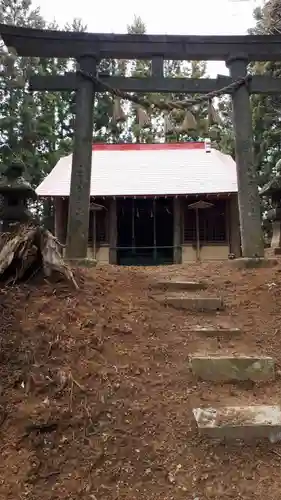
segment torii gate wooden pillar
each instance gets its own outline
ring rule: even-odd
[[[99,76],[111,87],[130,92],[175,92],[191,94],[206,93],[220,89],[234,82],[237,78],[245,76],[248,62],[253,61],[281,60],[281,35],[252,36],[184,36],[150,35],[128,35],[73,33],[14,27],[1,24],[0,33],[6,45],[14,47],[20,56],[43,57],[76,58],[82,70],[95,74],[98,61],[102,59],[135,59],[152,60],[152,77],[138,79],[134,78]],[[53,91],[76,90],[76,119],[69,210],[67,249],[67,258],[85,258],[87,250],[91,167],[93,111],[94,92],[100,90],[90,80],[74,73],[68,73],[61,76],[34,76],[30,82],[30,90],[48,90]],[[243,257],[262,257],[264,253],[263,247],[258,189],[253,157],[251,114],[249,97],[250,93],[279,94],[281,90],[281,80],[262,76],[254,76],[248,85],[244,85],[232,92],[235,137],[238,186],[238,195]],[[220,60],[228,62],[231,76],[215,79],[172,79],[163,77],[163,61],[174,60]]]
[[[234,92],[232,97],[233,111],[233,124],[235,136],[235,158],[237,167],[238,199],[242,248],[242,255],[245,257],[262,257],[264,254],[264,246],[262,234],[260,199],[258,190],[257,175],[256,168],[254,162],[252,128],[252,115],[251,111],[249,91],[246,85],[243,85]],[[236,80],[247,75],[247,66],[248,62],[246,57],[242,55],[237,57],[230,58],[227,62],[232,79]]]
[[[91,175],[92,151],[93,117],[95,86],[90,80],[78,75],[77,79],[76,102],[76,115],[74,139],[74,145],[72,159],[71,184],[70,187],[70,201],[68,211],[68,219],[66,253],[66,257],[71,258],[87,258],[89,223],[89,217],[90,213],[89,209],[90,197]],[[87,72],[95,72],[97,62],[95,57],[89,56],[79,58],[80,69]]]

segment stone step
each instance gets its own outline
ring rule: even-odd
[[[191,328],[188,330],[192,333],[198,334],[198,335],[207,337],[228,338],[236,337],[241,335],[241,331],[239,328],[231,327],[209,326],[204,327],[198,326]]]
[[[238,258],[229,261],[229,262],[233,268],[234,267],[238,269],[245,269],[266,268],[270,268],[275,266],[278,264],[278,260],[273,258],[256,258],[240,257],[242,258]]]
[[[258,406],[230,406],[214,408],[215,407],[203,408],[194,408],[193,413],[199,432],[203,435],[207,437],[224,440],[231,440],[238,439],[246,441],[253,439],[267,438],[273,443],[281,440],[281,410],[280,406],[256,405]]]
[[[207,284],[205,282],[199,281],[193,281],[173,280],[161,280],[156,282],[155,286],[166,290],[188,290],[186,291],[202,290],[207,288]]]
[[[190,367],[194,375],[202,380],[216,382],[252,381],[255,382],[272,380],[275,376],[275,366],[273,358],[260,356],[252,356],[228,354],[223,355],[219,354],[209,355],[198,353],[190,356]]]
[[[171,296],[169,297],[165,297],[160,299],[161,302],[178,309],[182,309],[196,311],[215,311],[224,309],[223,301],[221,297],[217,297],[183,296]]]

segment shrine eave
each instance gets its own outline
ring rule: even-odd
[[[0,24],[0,33],[4,42],[8,46],[14,47],[20,56],[43,57],[58,57],[67,58],[93,54],[99,59],[105,58],[136,59],[148,59],[159,57],[168,60],[226,60],[231,56],[246,56],[249,61],[269,61],[280,60],[281,46],[281,35],[253,35],[231,36],[201,36],[167,35],[107,34],[43,30]]]
[[[271,195],[279,192],[281,197],[281,177],[277,177],[269,181],[260,191],[260,196],[271,196]]]

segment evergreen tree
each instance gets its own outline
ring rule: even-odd
[[[133,103],[129,103],[127,107],[129,116],[127,123],[127,140],[130,142],[134,142],[149,143],[154,142],[155,132],[155,125],[154,121],[155,115],[151,109],[146,111]],[[144,78],[151,75],[151,62],[143,60],[127,61],[127,72],[131,77]],[[141,35],[146,33],[146,26],[142,19],[138,16],[134,16],[133,24],[127,26],[127,30],[128,34],[137,34]],[[149,98],[149,94],[140,94],[144,98]]]
[[[15,156],[24,162],[27,168],[27,175],[35,187],[49,171],[57,160],[57,152],[65,138],[62,130],[63,122],[61,115],[62,109],[61,105],[64,101],[64,96],[47,92],[36,92],[32,94],[28,91],[28,78],[35,73],[43,74],[61,72],[67,68],[67,61],[49,60],[35,58],[19,57],[5,47],[2,47],[1,58],[1,85],[0,89],[1,103],[0,139],[1,147],[1,160],[4,165],[11,162]],[[35,28],[43,28],[47,26],[38,9],[32,9],[31,0],[19,0],[15,2],[11,0],[1,0],[0,5],[0,21],[7,23]],[[56,127],[61,120],[61,128]],[[61,141],[57,142],[60,136]]]
[[[251,99],[252,103],[255,159],[260,178],[260,185],[265,184],[269,179],[277,161],[281,156],[280,130],[281,126],[281,97],[278,95],[253,95]],[[256,8],[254,12],[254,17],[256,21],[256,25],[250,32],[253,34],[281,34],[281,0],[270,0],[262,7]],[[281,78],[281,62],[269,61],[271,62],[256,62],[251,65],[251,71],[255,74]]]
[[[23,132],[27,127],[32,128],[33,124],[27,116],[27,105],[25,106],[26,87],[25,82],[30,68],[33,61],[27,58],[18,58],[15,53],[7,48],[2,44],[0,59],[1,68],[0,97],[1,101],[0,128],[1,159],[3,163],[10,162],[13,154],[19,153],[20,142],[23,136]],[[0,5],[0,23],[13,24],[20,26],[28,26],[36,28],[42,28],[46,25],[38,9],[33,10],[31,7],[31,2],[27,0],[20,0],[17,2],[10,0],[1,0]],[[30,105],[31,101],[28,96],[26,100],[26,104]],[[32,109],[29,116],[33,117]]]
[[[32,74],[61,74],[75,66],[75,62],[62,59],[53,59],[18,57],[10,50],[2,44],[0,57],[1,67],[0,95],[1,103],[0,126],[0,159],[2,168],[16,158],[24,163],[26,167],[26,176],[35,188],[50,171],[61,156],[70,152],[72,148],[74,113],[74,93],[65,92],[55,93],[46,91],[30,93],[28,89],[28,80]],[[33,9],[31,0],[0,0],[0,21],[9,24],[34,28],[40,28],[59,29],[55,22],[47,26],[38,9]],[[78,31],[85,29],[80,20],[75,19],[72,25],[66,25],[65,29]],[[43,216],[50,218],[52,211],[51,202],[43,202]]]
[[[114,116],[114,106],[115,100],[113,96],[110,92],[96,93],[94,112],[94,123],[93,140],[94,142],[113,143],[117,143],[122,136],[125,126],[124,120],[120,120]],[[125,76],[126,68],[126,64],[124,61],[110,60],[102,60],[98,67],[98,72],[99,76],[105,75],[114,76]]]
[[[165,135],[164,118],[164,114],[167,118],[168,113],[163,113],[156,107],[146,110],[149,120],[149,124],[144,124],[139,122],[146,121],[139,117],[138,107],[133,104],[129,104],[129,111],[130,117],[128,125],[128,134],[127,139],[134,142],[175,141],[185,141],[198,140],[209,136],[209,129],[207,121],[207,104],[206,102],[201,105],[196,106],[196,113],[197,125],[195,129],[185,130],[180,130],[185,120],[186,112],[184,111],[175,110],[169,113],[169,120],[173,126],[173,132]],[[187,62],[185,61],[164,61],[164,76],[174,78],[199,78],[206,77],[206,63],[198,61]],[[129,63],[127,72],[132,76],[140,78],[151,76],[151,62],[147,61],[137,60]],[[142,96],[156,102],[157,100],[176,101],[194,97],[183,94],[166,94],[154,93],[150,95],[148,94]],[[129,34],[146,34],[146,25],[139,16],[135,16],[133,23],[127,27]]]
[[[166,140],[170,142],[177,141],[182,142],[197,141],[209,136],[210,132],[208,122],[208,104],[206,100],[200,104],[191,107],[184,110],[175,110],[170,113],[168,121],[175,125],[174,132],[166,134]],[[206,70],[206,62],[194,61],[189,62],[185,61],[165,61],[164,76],[172,78],[191,78],[198,79],[207,77]],[[173,101],[179,100],[184,101],[190,99],[196,98],[196,95],[188,95],[184,93],[180,94],[173,94],[166,94],[166,99]],[[193,126],[191,116],[188,120],[188,113],[193,114],[195,121]]]

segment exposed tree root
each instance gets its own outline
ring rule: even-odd
[[[78,286],[71,270],[64,262],[61,253],[61,245],[57,239],[52,234],[52,233],[43,227],[34,225],[21,225],[19,228],[11,233],[5,233],[1,235],[0,242],[0,278],[5,280],[8,283],[13,283],[31,276],[42,270],[45,276],[49,276],[54,272],[64,275],[66,279],[72,282],[77,290]]]

